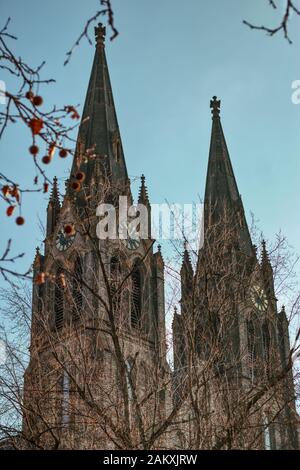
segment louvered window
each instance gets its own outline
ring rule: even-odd
[[[78,320],[80,316],[82,308],[83,303],[82,282],[82,274],[83,276],[82,263],[80,257],[77,257],[74,264],[74,268],[73,289],[73,320]]]
[[[68,425],[70,421],[69,406],[70,394],[70,379],[68,374],[65,370],[63,373],[62,380],[62,407],[61,411],[62,423],[63,426],[68,426]]]
[[[268,326],[266,322],[264,322],[262,328],[263,346],[263,353],[264,359],[267,363],[269,359],[270,347],[270,335]]]
[[[141,298],[141,273],[139,268],[136,263],[133,269],[132,276],[132,284],[131,307],[131,326],[134,328],[140,328],[142,299]]]
[[[55,325],[57,329],[61,329],[63,325],[64,317],[64,302],[63,287],[62,283],[61,278],[63,271],[61,267],[58,267],[56,273],[55,291],[54,294],[54,307],[55,321]]]
[[[112,297],[113,309],[115,314],[119,313],[121,301],[121,294],[118,290],[120,286],[120,266],[119,259],[115,256],[111,258],[110,268],[111,272],[111,293]]]
[[[254,370],[256,356],[255,339],[255,332],[253,322],[252,320],[248,320],[247,323],[247,334],[248,350],[249,364],[251,380],[252,380],[253,382],[254,378],[255,368]]]

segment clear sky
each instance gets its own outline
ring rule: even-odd
[[[300,105],[291,104],[291,85],[294,80],[300,80],[300,19],[294,15],[290,23],[290,33],[294,45],[287,44],[281,33],[271,39],[261,32],[251,31],[242,23],[243,18],[259,24],[277,25],[282,13],[282,6],[275,12],[262,0],[112,0],[119,36],[112,44],[108,39],[106,49],[114,95],[129,174],[135,176],[145,173],[152,202],[161,203],[167,198],[170,202],[189,203],[203,197],[211,127],[209,101],[215,93],[222,101],[222,122],[238,184],[247,215],[252,210],[269,239],[281,228],[295,248],[300,252],[299,228],[300,166]],[[55,0],[42,2],[37,0],[1,0],[0,17],[3,24],[9,15],[12,19],[10,29],[19,39],[10,45],[16,53],[34,66],[46,59],[43,78],[56,78],[56,84],[43,87],[41,91],[47,105],[83,104],[95,49],[85,41],[76,49],[69,66],[63,67],[66,52],[78,37],[88,17],[93,15],[99,5],[97,0]],[[2,205],[0,247],[4,247],[7,237],[13,237],[17,251],[26,251],[23,267],[32,261],[35,247],[42,241],[38,218],[45,222],[45,210],[48,197],[27,195],[24,201],[25,226],[17,227],[13,220],[8,220]],[[0,142],[1,171],[26,185],[32,185],[33,169],[27,149],[30,143],[28,130],[11,125]],[[63,162],[58,159],[48,168],[49,174],[66,178],[71,161]],[[5,80],[8,89],[13,86],[12,79],[0,70],[0,80]]]

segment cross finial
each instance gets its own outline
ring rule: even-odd
[[[214,117],[218,117],[220,113],[220,110],[221,100],[218,100],[216,96],[213,96],[212,100],[210,102],[210,106],[213,118]]]
[[[106,34],[106,30],[105,25],[104,27],[102,23],[99,23],[97,27],[95,27],[95,35],[96,45],[104,46],[105,38]]]

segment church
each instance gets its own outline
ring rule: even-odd
[[[181,283],[180,313],[175,309],[172,327],[173,367],[168,362],[165,311],[164,261],[160,246],[155,251],[151,230],[151,206],[144,175],[141,180],[137,204],[147,208],[148,236],[143,238],[130,235],[125,239],[100,239],[96,236],[97,208],[100,203],[113,205],[118,213],[120,195],[132,206],[133,200],[111,86],[105,52],[105,28],[100,24],[95,28],[96,49],[72,166],[63,198],[55,178],[47,210],[47,227],[43,254],[38,249],[32,266],[34,271],[30,357],[24,378],[22,440],[24,448],[65,449],[298,449],[299,418],[296,410],[287,316],[283,308],[278,312],[272,269],[265,242],[260,255],[252,243],[220,120],[220,101],[215,97],[211,100],[212,128],[204,204],[204,242],[197,255],[196,267],[192,263],[187,239],[185,245],[180,273]]]

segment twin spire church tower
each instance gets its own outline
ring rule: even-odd
[[[161,449],[298,448],[298,417],[295,407],[293,378],[290,365],[288,324],[284,309],[277,313],[272,267],[264,243],[260,260],[251,241],[242,203],[233,171],[220,120],[220,103],[215,96],[211,101],[212,129],[204,206],[204,243],[197,256],[196,268],[192,264],[186,242],[181,271],[181,313],[175,311],[173,322],[173,344],[174,368],[167,363],[168,338],[165,321],[164,261],[160,249],[154,251],[151,233],[151,207],[143,176],[137,202],[148,210],[149,239],[128,238],[99,240],[96,235],[97,218],[96,211],[100,203],[114,205],[118,214],[119,196],[124,196],[130,206],[133,202],[105,54],[105,28],[100,24],[96,30],[96,50],[71,171],[62,202],[55,179],[47,211],[47,230],[44,255],[37,251],[34,263],[34,275],[30,359],[24,380],[23,421],[22,434],[25,447],[89,449]]]

